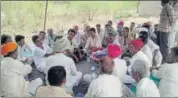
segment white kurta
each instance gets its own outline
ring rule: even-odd
[[[25,65],[21,62],[12,58],[8,57],[6,57],[1,63],[1,92],[2,96],[7,97],[27,97],[29,96],[28,91],[28,84],[29,84],[24,78],[25,76],[31,72],[32,68],[30,65]]]
[[[150,48],[146,43],[143,48],[141,50],[145,53],[148,58],[151,65],[149,66],[152,66],[153,57],[152,52]]]
[[[103,74],[101,75],[96,79],[92,81],[88,89],[88,91],[86,95],[84,96],[87,97],[121,97],[122,95],[122,89],[123,91],[122,85],[118,78],[112,75],[109,75]]]
[[[33,57],[35,64],[37,68],[40,72],[44,72],[46,68],[46,57],[43,56],[47,53],[52,53],[52,49],[47,45],[43,44],[44,49],[38,48],[40,47],[35,47],[34,52],[34,57]]]
[[[160,97],[160,94],[158,89],[156,85],[153,81],[148,78],[145,78],[141,79],[137,85],[136,90],[136,96],[139,97]]]
[[[124,78],[126,74],[127,70],[127,66],[125,61],[121,59],[117,58],[115,58],[114,61],[115,66],[112,74],[120,79],[120,80],[123,85],[124,81]]]
[[[82,77],[82,73],[79,71],[77,71],[74,61],[70,58],[61,53],[57,53],[59,54],[56,54],[47,58],[46,67],[47,65],[46,74],[48,70],[48,69],[54,66],[64,66],[66,70],[67,74],[67,81],[65,87],[68,93],[72,93],[72,87],[75,85],[77,85]]]
[[[160,93],[161,97],[178,97],[177,88],[178,90],[178,75],[177,77],[178,73],[178,63],[175,63],[171,64],[165,64],[161,65],[161,68],[157,71],[158,70],[153,70],[153,75],[158,78],[161,79],[159,86]]]
[[[154,57],[153,60],[156,61],[156,66],[159,67],[161,64],[162,63],[162,59],[163,57],[162,57],[162,54],[161,54],[159,46],[152,41],[151,39],[148,39],[148,41],[147,44],[150,48],[151,49],[152,55]],[[155,57],[154,56],[155,56]]]
[[[148,64],[149,66],[150,64],[149,69],[151,66],[151,64],[148,58],[144,52],[140,51],[136,53],[130,60],[131,64],[128,68],[128,70],[131,74],[131,69],[133,64],[135,61],[136,60],[140,59],[146,61]]]

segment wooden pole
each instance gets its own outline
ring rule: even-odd
[[[48,0],[46,0],[46,1],[45,14],[44,23],[44,27],[43,29],[45,32],[46,26],[47,14],[48,2]]]

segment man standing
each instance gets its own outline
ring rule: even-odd
[[[169,53],[168,39],[170,32],[172,25],[173,27],[173,22],[175,21],[174,19],[175,13],[173,9],[169,4],[169,0],[161,0],[162,6],[163,6],[160,16],[159,31],[159,36],[158,36],[160,39],[160,49],[163,56],[163,62],[161,63],[166,63],[167,61],[168,51]]]

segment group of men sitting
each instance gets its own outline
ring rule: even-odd
[[[73,28],[68,30],[67,36],[59,35],[54,34],[53,29],[48,29],[47,35],[45,31],[40,31],[35,35],[32,36],[33,45],[29,45],[25,43],[25,37],[22,35],[15,35],[15,41],[8,35],[1,35],[1,97],[26,97],[30,96],[45,97],[70,97],[75,96],[73,92],[73,87],[77,85],[81,79],[88,83],[89,87],[86,94],[83,94],[87,97],[129,97],[133,96],[140,97],[178,97],[177,88],[178,90],[178,77],[175,76],[178,72],[178,47],[172,48],[169,56],[166,62],[162,60],[162,55],[159,48],[154,39],[156,39],[154,32],[150,28],[150,23],[148,22],[139,27],[135,27],[135,23],[133,21],[130,28],[124,26],[124,22],[120,21],[117,25],[117,29],[116,31],[112,25],[112,21],[108,21],[103,31],[98,23],[95,28],[88,25],[84,26],[83,33],[78,30],[78,26],[74,26]],[[100,73],[95,75],[91,74],[83,74],[82,72],[78,71],[75,64],[87,58],[88,57],[98,65],[99,65]],[[32,72],[32,68],[33,64],[37,70],[45,75],[45,79],[37,78],[29,82],[28,75]],[[157,81],[153,79],[155,77]]]

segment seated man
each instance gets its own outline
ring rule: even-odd
[[[98,50],[102,49],[102,46],[101,41],[98,35],[97,33],[96,35],[96,31],[95,28],[92,28],[89,30],[90,36],[88,39],[84,49],[87,51],[89,51],[89,53],[96,52]]]
[[[158,89],[156,85],[149,77],[149,70],[148,63],[145,61],[140,59],[136,59],[133,64],[132,67],[132,77],[136,80],[137,84],[136,89],[136,96],[139,97],[160,97],[160,94]]]
[[[47,30],[48,35],[47,33],[47,40],[49,43],[49,47],[53,48],[54,41],[56,37],[56,35],[53,30],[54,29],[50,28]]]
[[[11,36],[4,34],[2,35],[1,36],[1,45],[5,44],[12,41],[12,40]],[[1,62],[4,58],[3,55],[1,55]]]
[[[178,47],[175,47],[171,49],[171,53],[169,55],[168,59],[168,63],[166,64],[161,65],[158,71],[157,69],[156,69],[152,71],[154,72],[152,72],[154,77],[161,79],[160,83],[159,84],[160,96],[163,97],[178,97],[177,88],[178,90],[178,77],[176,76],[178,72]]]
[[[32,40],[35,45],[34,53],[34,57],[33,58],[38,71],[43,72],[45,71],[46,67],[46,57],[53,55],[54,55],[54,54],[51,49],[50,47],[49,49],[49,46],[42,43],[41,40],[40,40],[38,35],[34,35],[32,38]]]
[[[16,35],[15,38],[15,40],[18,45],[18,59],[21,61],[31,64],[32,62],[32,57],[31,59],[32,55],[32,51],[30,47],[25,43],[25,37],[22,35]]]
[[[70,58],[61,53],[58,53],[54,55],[47,58],[46,63],[46,68],[47,66],[46,73],[47,71],[47,70],[55,65],[59,65],[63,66],[66,70],[67,74],[66,79],[67,81],[65,85],[65,88],[68,93],[73,93],[72,90],[73,86],[77,85],[82,77],[82,73],[79,71],[77,71],[74,61]]]
[[[141,28],[141,31],[139,33],[139,38],[141,39],[144,44],[143,48],[141,49],[147,56],[152,66],[153,59],[153,55],[151,50],[148,44],[147,44],[149,36],[148,34],[148,30],[145,28]]]
[[[1,54],[5,57],[3,61],[1,63],[1,96],[4,97],[28,97],[31,95],[28,93],[28,89],[35,89],[40,85],[42,84],[42,80],[36,82],[35,80],[32,82],[39,85],[33,86],[29,86],[29,82],[25,80],[25,76],[26,76],[32,71],[32,67],[29,65],[25,65],[21,62],[17,60],[18,53],[17,52],[17,48],[18,48],[17,44],[13,42],[11,42],[4,44],[1,48]],[[33,93],[32,91],[31,93]]]
[[[108,75],[110,74],[106,72],[106,74],[103,74],[99,75],[99,77],[97,79],[93,80],[88,89],[88,91],[86,95],[84,96],[87,97],[121,97],[122,95],[122,85],[119,80],[119,79],[112,75]]]
[[[109,44],[106,49],[107,50],[102,50],[101,52],[97,52],[95,55],[95,56],[99,61],[101,65],[101,66],[105,66],[106,68],[107,69],[112,70],[112,74],[118,78],[121,82],[123,85],[125,75],[126,75],[127,68],[126,63],[124,60],[119,59],[119,57],[121,54],[121,50],[119,46],[114,44]],[[89,80],[90,83],[91,81],[92,80],[87,78],[91,76],[87,74],[87,75],[84,76],[84,80],[87,79],[85,80]]]
[[[37,89],[36,93],[36,97],[71,97],[71,95],[67,94],[64,89],[64,86],[66,82],[66,74],[67,74],[64,67],[60,66],[54,66],[50,68],[48,72],[47,80],[49,84],[48,86],[42,86]]]
[[[131,40],[129,44],[129,47],[132,57],[130,60],[130,64],[131,64],[129,67],[128,72],[131,73],[131,67],[136,59],[141,59],[147,62],[149,66],[149,69],[151,67],[151,63],[146,55],[141,49],[142,49],[144,45],[142,41],[139,39],[134,39],[136,40]]]

